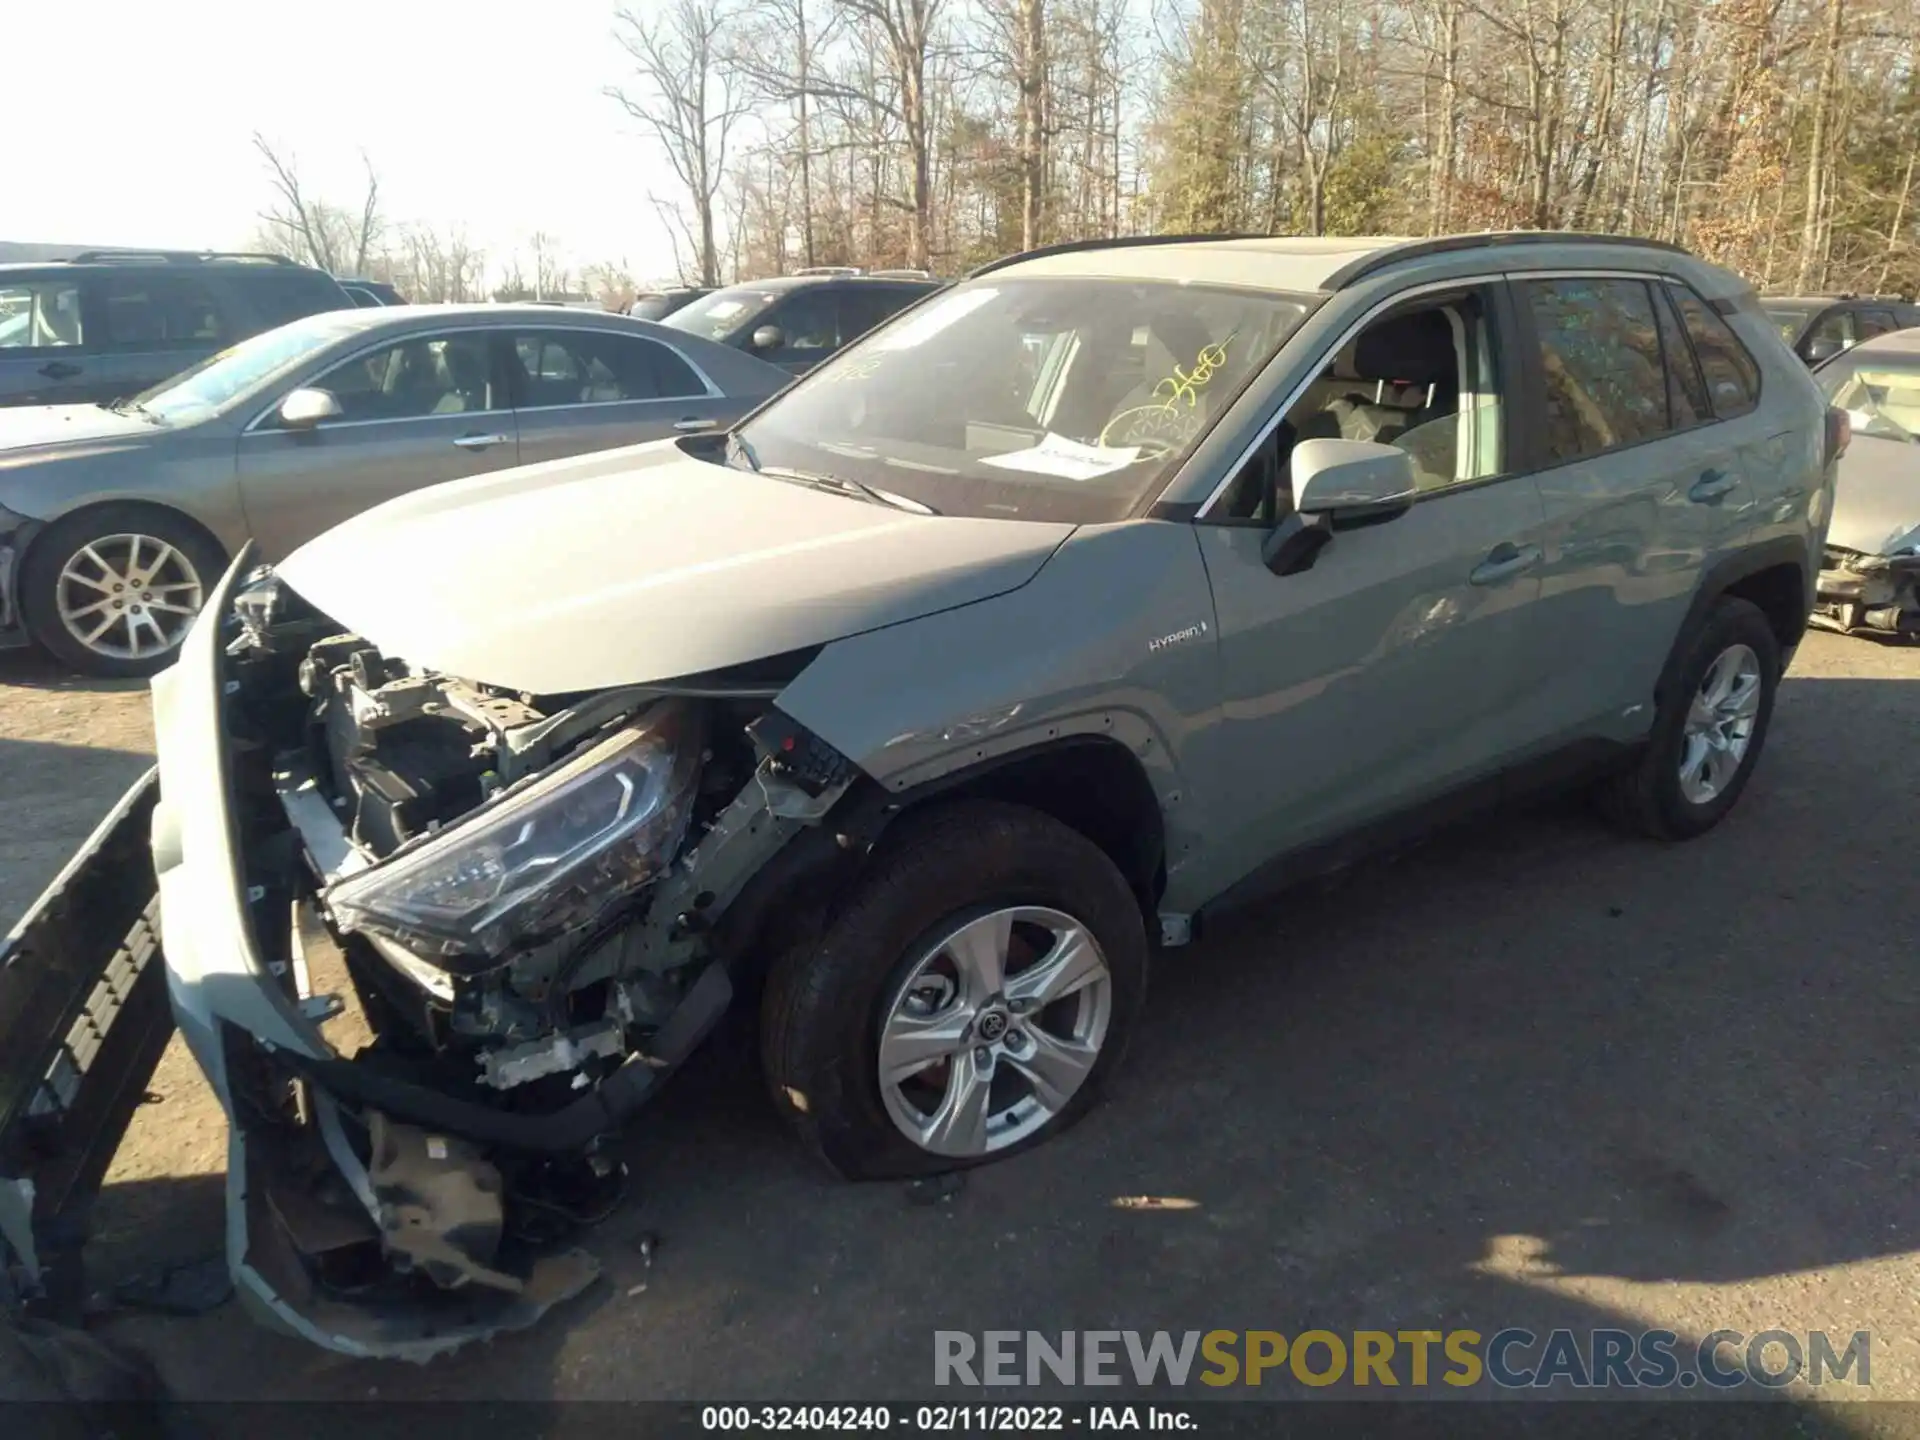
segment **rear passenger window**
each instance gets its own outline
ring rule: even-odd
[[[1677,303],[1698,359],[1716,419],[1724,419],[1749,413],[1758,403],[1760,379],[1757,363],[1726,322],[1691,290],[1675,285],[1670,293]]]
[[[192,277],[156,274],[147,276],[109,276],[101,282],[107,344],[124,349],[155,349],[186,345],[216,345],[228,338],[219,308],[207,286]]]
[[[521,408],[532,409],[574,405],[703,396],[707,389],[687,363],[665,346],[638,337],[586,331],[524,333],[514,338],[514,351],[523,373]]]
[[[1674,428],[1680,429],[1712,419],[1712,412],[1690,343],[1679,322],[1669,296],[1658,305],[1660,335],[1667,377],[1669,406]]]
[[[1891,310],[1875,309],[1868,309],[1860,311],[1857,320],[1857,331],[1859,339],[1864,340],[1888,333],[1900,328]]]
[[[1563,279],[1527,282],[1524,287],[1539,343],[1539,357],[1546,396],[1545,431],[1546,464],[1555,465],[1657,437],[1669,431],[1667,388],[1655,310],[1648,286],[1639,280]]]

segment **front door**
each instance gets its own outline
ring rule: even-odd
[[[597,329],[553,327],[515,331],[506,358],[513,379],[521,462],[525,464],[719,428],[727,415],[738,412],[675,349],[652,338]]]
[[[325,390],[337,399],[343,414],[309,429],[287,429],[271,411],[240,436],[238,470],[243,506],[264,560],[277,560],[313,536],[385,500],[433,484],[513,466],[519,458],[515,418],[493,365],[488,332],[476,329],[438,335],[424,334],[378,344],[304,382],[304,387]]]
[[[1259,499],[1264,482],[1245,491],[1240,520],[1196,527],[1215,597],[1224,712],[1204,773],[1209,813],[1220,825],[1225,873],[1247,875],[1263,861],[1334,838],[1498,771],[1525,743],[1513,711],[1542,643],[1536,611],[1542,511],[1531,479],[1513,472],[1505,324],[1495,285],[1419,300],[1373,322],[1323,369],[1253,465],[1278,470],[1278,505]],[[1275,576],[1261,558],[1272,515],[1291,509],[1285,462],[1296,437],[1358,439],[1362,429],[1413,454],[1420,488],[1410,508],[1391,519],[1339,531],[1304,572]]]
[[[777,344],[763,348],[750,346],[750,353],[762,360],[801,375],[838,351],[842,344],[840,307],[836,291],[829,286],[806,286],[792,292],[757,319],[750,335],[771,327],[778,331]]]

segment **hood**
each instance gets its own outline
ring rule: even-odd
[[[136,414],[121,414],[91,404],[83,405],[0,407],[0,468],[64,453],[93,453],[103,450],[122,448],[125,443],[143,441],[160,427]]]
[[[1828,545],[1872,555],[1890,554],[1920,544],[1920,478],[1920,444],[1881,436],[1855,435],[1839,465]]]
[[[752,661],[996,596],[1027,583],[1074,528],[1068,524],[918,515],[691,458],[666,440],[487,475],[425,489],[374,508],[309,542],[277,567],[286,583],[332,619],[410,664],[516,690],[552,694],[666,680]]]

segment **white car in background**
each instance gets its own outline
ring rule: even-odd
[[[1832,405],[1848,413],[1853,439],[1841,460],[1814,621],[1845,632],[1866,631],[1909,636],[1920,635],[1920,327],[1886,334],[1859,344],[1817,369],[1815,377]]]

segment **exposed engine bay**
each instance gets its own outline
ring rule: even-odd
[[[226,1072],[263,1205],[251,1244],[275,1266],[274,1290],[321,1299],[373,1284],[399,1287],[401,1310],[427,1331],[415,1359],[455,1341],[431,1299],[492,1292],[502,1312],[477,1333],[523,1322],[592,1274],[543,1275],[534,1258],[617,1204],[623,1175],[604,1143],[716,1025],[733,995],[733,969],[765,951],[791,916],[792,878],[856,862],[872,842],[837,804],[862,779],[854,766],[771,704],[801,656],[673,683],[565,696],[522,695],[415,668],[332,624],[268,573],[238,594],[224,661],[233,791],[253,937],[292,1004],[317,1025],[353,1009],[371,1040],[352,1053],[301,1055],[230,1028]],[[346,983],[323,994],[317,976]]]
[[[1920,635],[1920,553],[1869,554],[1829,544],[1818,580],[1818,599],[1810,620],[1823,627],[1846,633],[1862,630],[1901,635]]]

